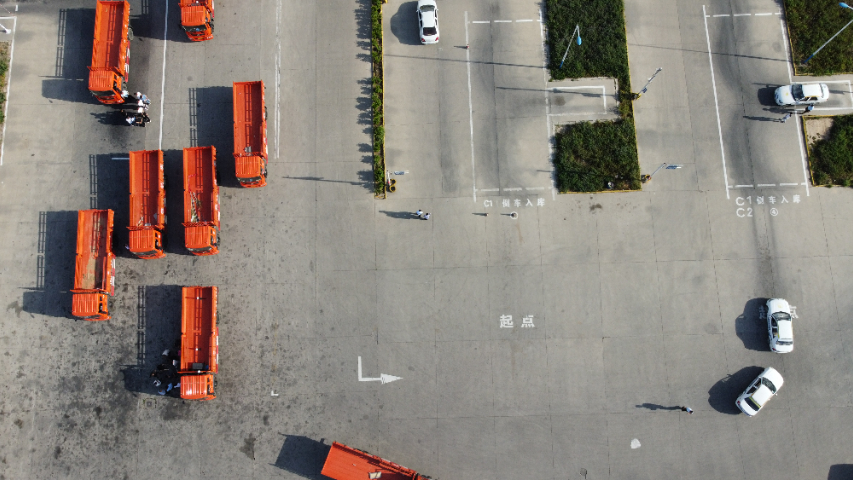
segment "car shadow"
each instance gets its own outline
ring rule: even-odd
[[[742,314],[737,317],[735,321],[736,334],[743,343],[746,349],[760,351],[768,351],[767,336],[767,329],[766,324],[759,316],[759,308],[765,304],[767,299],[763,298],[756,298],[750,300],[746,303]]]
[[[331,447],[325,444],[323,438],[317,441],[304,436],[279,434],[285,437],[285,441],[275,462],[274,466],[305,478],[320,478],[320,474]]]
[[[402,45],[420,45],[418,20],[417,19],[417,1],[406,2],[401,4],[390,20],[390,28],[392,33]],[[439,11],[439,24],[440,26],[441,15]]]
[[[831,466],[828,475],[827,480],[848,480],[853,479],[853,464],[837,464]]]
[[[760,104],[764,106],[778,107],[775,101],[775,92],[779,85],[765,85],[767,86],[758,89],[757,94],[757,98]]]
[[[735,403],[738,396],[744,391],[751,381],[755,379],[765,368],[753,366],[751,367],[746,367],[733,374],[727,376],[713,385],[708,391],[709,397],[708,401],[709,405],[717,411],[723,413],[735,415],[741,413]]]

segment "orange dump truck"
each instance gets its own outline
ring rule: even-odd
[[[214,374],[218,372],[218,329],[216,324],[217,314],[217,287],[192,286],[182,288],[182,327],[180,365],[178,372],[180,376],[180,398],[194,400],[210,400],[214,398]]]
[[[233,82],[234,151],[236,176],[241,185],[245,187],[262,187],[266,185],[268,156],[266,130],[265,86],[261,80],[253,82]]]
[[[214,27],[214,0],[180,0],[181,16],[181,24],[191,41],[201,41],[213,39]]]
[[[412,470],[381,458],[336,442],[334,442],[320,474],[335,480],[363,480],[370,479],[393,480],[412,480],[431,479]]]
[[[112,240],[114,212],[110,210],[80,210],[78,214],[77,246],[75,276],[72,304],[72,315],[88,320],[110,320],[108,298],[115,292],[115,256],[112,252]]]
[[[220,220],[219,197],[219,190],[216,172],[216,155],[215,146],[186,148],[183,150],[184,184],[184,211],[185,245],[190,252],[196,255],[213,255],[218,253]]]
[[[89,90],[96,99],[105,104],[118,104],[126,102],[122,92],[127,90],[127,84],[129,72],[130,42],[133,34],[129,24],[130,4],[126,1],[111,1],[97,0],[92,58],[89,77]]]
[[[128,227],[129,231],[128,250],[139,258],[148,259],[161,258],[165,256],[163,241],[163,233],[166,223],[163,152],[159,150],[150,150],[146,151],[133,151],[129,153],[130,214]]]

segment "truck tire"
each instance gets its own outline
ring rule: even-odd
[[[132,41],[134,37],[133,31],[131,27],[128,27],[128,32],[127,37],[128,41]]]

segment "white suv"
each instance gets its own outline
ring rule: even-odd
[[[784,383],[782,376],[774,368],[768,367],[763,371],[737,399],[736,404],[739,409],[746,415],[751,417],[757,414],[770,398],[776,395],[778,391]]]
[[[789,303],[783,299],[769,299],[766,303],[766,319],[768,327],[769,343],[771,351],[778,353],[790,353],[794,348],[793,322]]]

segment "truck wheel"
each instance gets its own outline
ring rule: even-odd
[[[132,41],[134,37],[133,31],[131,27],[128,27],[128,32],[127,39],[130,41]]]

